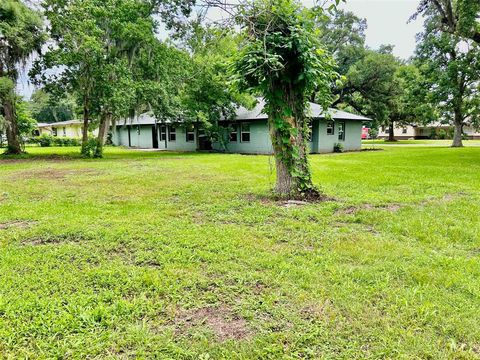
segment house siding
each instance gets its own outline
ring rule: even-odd
[[[342,144],[345,151],[353,151],[361,149],[361,143],[362,123],[358,121],[347,121],[338,120],[334,121],[334,135],[327,135],[327,120],[323,120],[319,121],[318,132],[319,130],[318,146],[317,153],[328,153],[333,152],[334,145],[338,143]],[[345,122],[345,140],[338,140],[339,127],[341,122]]]
[[[179,127],[175,127],[176,131],[176,141],[161,141],[160,138],[158,129],[161,125],[157,125],[157,129],[158,143],[159,149],[165,149],[175,151],[196,151],[197,147],[197,133],[195,130],[195,138],[194,142],[186,142],[186,129]],[[130,137],[131,141],[130,145],[131,147],[147,149],[149,148],[153,148],[153,142],[152,131],[153,125],[131,125],[131,133]],[[116,129],[116,133],[114,137],[114,145],[129,146],[128,137],[128,126],[118,126]],[[140,129],[139,134],[136,128]],[[167,140],[168,138],[168,130],[167,132]]]
[[[311,141],[308,145],[311,153],[327,153],[332,152],[335,143],[342,143],[346,151],[361,150],[361,142],[362,122],[358,121],[345,121],[345,140],[339,140],[338,135],[339,123],[344,121],[336,120],[334,123],[335,130],[334,135],[327,135],[327,121],[315,119],[312,125],[312,132]],[[237,142],[228,142],[226,151],[230,153],[259,154],[272,154],[273,150],[268,129],[268,125],[266,121],[262,120],[243,121],[250,125],[250,142],[241,142],[240,122],[236,123],[238,130]],[[174,151],[196,151],[198,148],[198,128],[195,129],[195,142],[186,142],[186,131],[184,127],[176,126],[176,141],[159,141],[159,148]],[[131,128],[131,146],[141,148],[153,148],[152,133],[152,125],[140,125],[140,134],[137,134],[136,125]],[[116,130],[117,134],[113,137],[116,145],[128,146],[128,131],[126,126],[118,126]],[[219,143],[213,143],[212,148],[219,151],[223,150]]]

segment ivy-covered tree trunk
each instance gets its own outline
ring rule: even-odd
[[[276,165],[276,178],[275,193],[283,197],[297,198],[304,197],[317,197],[319,194],[313,184],[307,157],[308,152],[307,145],[307,136],[308,128],[305,107],[306,103],[302,95],[296,94],[294,90],[295,86],[291,85],[286,88],[284,86],[280,91],[282,95],[278,98],[268,100],[269,121],[269,128],[274,154]],[[273,91],[273,93],[278,93],[278,91]]]
[[[22,150],[20,142],[20,134],[16,120],[15,107],[14,101],[11,99],[15,98],[13,93],[12,95],[3,100],[3,111],[5,119],[5,129],[7,140],[7,154],[21,154]]]

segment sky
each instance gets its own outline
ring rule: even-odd
[[[381,44],[390,44],[394,45],[394,54],[399,57],[406,60],[413,55],[415,48],[415,38],[416,34],[422,31],[423,22],[419,19],[408,23],[408,20],[415,11],[419,3],[419,0],[347,0],[346,4],[341,7],[354,13],[359,17],[367,19],[366,42],[368,46],[374,49],[378,48]]]
[[[394,45],[394,54],[399,57],[406,60],[413,55],[415,47],[415,35],[422,30],[422,21],[419,19],[408,24],[408,20],[415,10],[420,0],[348,0],[341,7],[354,13],[358,16],[367,20],[366,41],[367,45],[374,49],[378,48],[381,44],[389,44]],[[28,83],[28,76],[24,74],[19,78],[18,91],[28,99],[33,91],[33,86]],[[312,0],[305,0],[306,3]]]

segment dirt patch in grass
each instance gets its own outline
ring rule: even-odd
[[[336,201],[336,199],[323,194],[320,194],[317,198],[295,199],[287,199],[283,198],[273,195],[262,195],[249,193],[244,196],[244,198],[248,203],[255,202],[260,202],[266,205],[274,205],[286,208],[299,207],[311,204],[320,203],[330,201]]]
[[[54,244],[65,244],[78,243],[91,240],[91,237],[84,235],[86,234],[77,233],[75,234],[49,235],[32,237],[33,238],[28,238],[21,241],[21,244],[25,246],[38,246]]]
[[[385,210],[391,212],[395,212],[399,211],[402,207],[402,205],[394,203],[380,205],[364,204],[356,206],[350,206],[336,210],[335,213],[337,215],[351,215],[357,213],[358,211],[365,210]]]
[[[0,156],[0,164],[9,164],[24,163],[36,161],[42,160],[40,161],[59,162],[63,162],[71,160],[75,160],[80,158],[80,156],[67,156],[52,154],[47,155],[43,155],[29,156],[28,154],[23,157],[18,158],[16,157],[10,158],[6,156]]]
[[[86,175],[95,176],[101,174],[102,172],[96,169],[85,168],[83,169],[66,169],[44,168],[46,169],[30,170],[25,170],[14,173],[11,177],[12,180],[24,179],[22,180],[34,179],[57,180],[64,180],[69,176]]]
[[[27,228],[37,223],[35,222],[37,221],[23,220],[13,220],[15,221],[11,221],[4,223],[0,223],[0,230],[5,229],[14,228],[18,228],[22,229]]]
[[[214,307],[206,307],[185,311],[181,311],[175,318],[174,322],[176,330],[176,333],[180,335],[188,333],[191,329],[204,326],[211,330],[217,339],[222,342],[229,340],[237,340],[235,341],[246,339],[251,333],[246,320],[233,312],[231,308],[224,304]]]

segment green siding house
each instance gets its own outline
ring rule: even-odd
[[[118,123],[113,130],[113,142],[117,145],[139,148],[155,148],[176,151],[223,150],[219,143],[211,143],[199,124],[194,124],[189,127],[181,123],[158,123],[152,113],[146,113],[134,119],[129,119]],[[311,125],[311,138],[309,144],[312,153],[326,153],[333,152],[334,144],[341,143],[346,151],[361,150],[361,136],[363,122],[370,121],[370,119],[357,115],[334,109],[329,109],[329,120],[325,119],[325,115],[321,108],[318,104],[310,103]],[[268,129],[267,115],[263,114],[264,102],[260,100],[252,111],[242,107],[237,110],[235,119],[222,121],[225,126],[233,129],[227,147],[227,152],[251,154],[271,154],[273,150]]]

